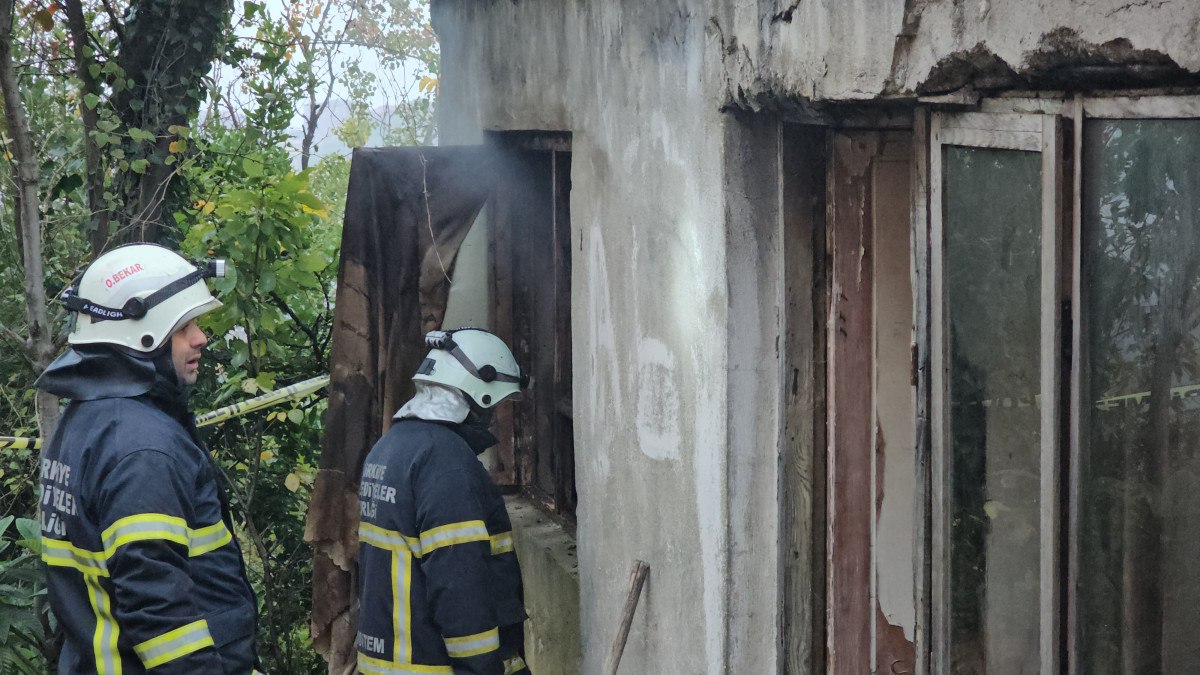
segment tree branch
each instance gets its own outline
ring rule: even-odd
[[[12,57],[14,0],[0,0],[0,90],[12,145],[18,204],[15,230],[20,233],[22,273],[25,295],[25,310],[29,336],[27,352],[38,371],[48,365],[53,357],[53,334],[48,318],[42,239],[42,228],[38,194],[40,176],[38,157],[34,154],[32,137]],[[57,425],[59,414],[57,398],[40,390],[35,401],[40,432],[43,437],[49,437]]]
[[[100,151],[93,134],[97,127],[98,116],[95,108],[87,105],[88,95],[100,98],[100,88],[89,67],[94,60],[88,58],[85,52],[88,36],[81,0],[66,0],[65,4],[76,63],[76,72],[80,82],[80,110],[84,133],[83,137],[87,183],[88,207],[92,214],[94,228],[90,235],[93,256],[102,252],[108,240],[109,216],[103,197],[104,185]]]
[[[309,326],[304,323],[278,294],[272,291],[269,295],[273,303],[291,319],[309,339],[312,348],[314,352],[314,358],[319,359],[322,363],[325,361],[323,352],[320,347],[320,342],[319,337],[315,328]]]
[[[125,38],[123,30],[123,25],[117,16],[109,0],[101,0],[105,10],[112,24],[112,28],[123,48],[125,44]]]

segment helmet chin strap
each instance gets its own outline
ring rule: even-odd
[[[120,308],[107,307],[78,296],[76,288],[70,287],[63,292],[61,300],[68,309],[91,316],[94,321],[117,320],[135,320],[144,317],[149,310],[178,293],[209,276],[211,271],[206,268],[197,270],[175,281],[170,283],[144,298],[132,297]]]

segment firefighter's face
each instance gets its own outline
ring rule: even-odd
[[[181,384],[188,386],[194,385],[197,380],[199,363],[202,351],[208,340],[205,334],[193,319],[173,334],[171,346],[173,364],[178,378]]]

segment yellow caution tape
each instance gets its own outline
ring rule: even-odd
[[[221,423],[235,417],[291,400],[303,398],[326,386],[330,379],[328,375],[323,375],[288,386],[233,405],[223,407],[196,417],[196,426],[207,426]],[[40,449],[42,445],[42,438],[0,436],[0,449]]]
[[[40,438],[20,437],[0,436],[0,450],[5,449],[24,449],[29,448],[36,449],[40,449],[42,444]]]
[[[324,375],[300,382],[239,403],[228,406],[197,416],[196,421],[196,426],[206,426],[219,423],[234,417],[256,411],[285,401],[298,399],[309,395],[327,385],[330,379],[328,375]]]

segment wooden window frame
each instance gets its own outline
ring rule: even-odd
[[[950,511],[948,490],[950,483],[948,399],[949,348],[945,290],[942,149],[947,146],[1005,149],[1039,153],[1042,161],[1041,250],[1041,281],[1039,385],[1040,405],[1039,640],[1041,672],[1058,672],[1061,627],[1059,562],[1060,554],[1060,428],[1061,318],[1059,308],[1063,290],[1062,257],[1062,122],[1057,116],[1020,113],[935,113],[931,116],[929,162],[931,259],[930,273],[931,393],[932,525],[931,529],[932,673],[949,673]]]
[[[543,204],[549,223],[531,223],[513,202],[530,186],[515,183],[527,179],[520,171],[507,172],[489,210],[494,225],[490,230],[494,331],[511,345],[518,361],[532,377],[532,388],[515,407],[498,407],[495,426],[499,442],[495,451],[496,465],[491,473],[498,484],[521,493],[567,524],[574,523],[576,502],[572,400],[570,211],[569,207],[571,133],[549,131],[510,131],[489,133],[490,142],[517,164],[539,154],[549,163],[550,205]],[[516,258],[526,227],[548,225],[554,274],[544,276],[540,292],[552,295],[553,335],[547,335],[531,308],[533,291],[521,285],[530,279],[518,271]],[[549,359],[535,359],[531,352],[551,342],[553,356]]]
[[[948,363],[943,254],[942,147],[950,144],[1042,152],[1042,285],[1040,315],[1041,475],[1039,631],[1040,672],[1077,674],[1078,633],[1077,598],[1072,586],[1080,571],[1081,467],[1083,440],[1091,406],[1083,405],[1086,365],[1082,270],[1082,208],[1083,130],[1086,119],[1200,119],[1200,95],[1114,95],[1002,97],[982,101],[977,112],[947,112],[919,109],[914,119],[914,159],[913,224],[915,241],[929,241],[928,260],[914,248],[913,271],[917,284],[915,324],[918,346],[929,344],[928,361],[919,355],[915,365],[919,374],[927,362],[928,377],[918,383],[918,448],[929,443],[929,472],[925,474],[919,461],[918,474],[926,484],[926,518],[918,518],[917,576],[918,592],[918,672],[948,673],[948,551],[947,372]],[[922,388],[928,386],[928,434],[923,435]],[[1069,307],[1069,336],[1065,331],[1063,307]],[[1069,352],[1062,347],[1069,340]]]

